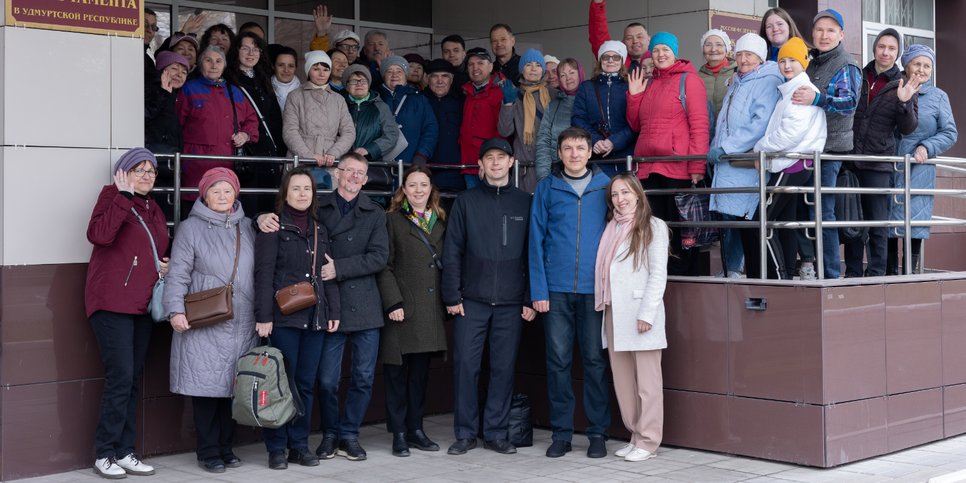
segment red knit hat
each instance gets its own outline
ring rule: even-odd
[[[219,182],[224,181],[230,184],[235,191],[236,198],[240,192],[240,183],[236,174],[230,169],[222,167],[217,167],[209,170],[204,174],[199,182],[199,194],[203,197],[209,188]]]

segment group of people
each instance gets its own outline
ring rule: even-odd
[[[87,229],[92,251],[85,301],[107,373],[96,438],[95,472],[106,477],[154,473],[133,451],[138,388],[152,326],[147,309],[155,282],[164,277],[163,310],[172,328],[170,391],[191,397],[200,466],[214,473],[242,464],[232,451],[231,393],[236,359],[264,337],[281,350],[303,408],[311,408],[318,380],[323,438],[314,452],[308,447],[312,410],[276,430],[264,430],[269,467],[282,470],[290,463],[312,466],[336,455],[365,460],[358,432],[371,398],[376,362],[383,362],[387,423],[395,456],[441,449],[423,430],[422,419],[431,360],[450,351],[454,368],[454,441],[447,452],[463,455],[479,442],[499,453],[516,452],[508,433],[509,408],[522,323],[543,314],[552,437],[548,458],[572,451],[575,403],[571,375],[575,344],[580,344],[588,457],[604,457],[609,419],[608,364],[629,442],[614,454],[631,462],[652,458],[661,442],[663,422],[661,352],[666,346],[663,299],[667,274],[695,274],[694,257],[666,222],[681,219],[673,197],[647,194],[651,189],[680,189],[709,182],[714,187],[756,187],[759,167],[727,162],[726,155],[750,152],[822,152],[821,183],[833,187],[841,167],[834,154],[911,154],[913,188],[935,187],[935,166],[923,162],[949,149],[958,137],[947,95],[929,82],[936,57],[927,45],[903,46],[901,34],[887,28],[874,40],[875,59],[861,70],[843,46],[843,18],[831,8],[813,18],[811,50],[784,9],[768,10],[759,34],[745,34],[733,46],[726,32],[712,29],[702,36],[703,66],[679,58],[679,39],[668,31],[649,36],[643,24],[629,24],[621,42],[608,39],[605,1],[591,0],[588,29],[597,63],[589,80],[574,58],[557,59],[532,49],[518,56],[511,27],[500,23],[490,29],[491,50],[466,47],[458,34],[443,39],[440,60],[395,57],[384,32],[370,30],[363,39],[348,29],[330,36],[331,17],[323,5],[314,11],[317,35],[303,61],[306,83],[294,76],[301,56],[284,46],[266,46],[260,25],[213,26],[201,37],[176,32],[152,57],[146,53],[146,146],[126,152],[114,166],[114,182],[102,189]],[[782,230],[768,241],[768,267],[759,266],[757,230],[725,230],[721,246],[726,275],[789,277],[815,278],[814,247],[802,230]],[[185,162],[183,186],[197,186],[190,213],[170,242],[163,213],[150,194],[160,170],[154,153],[179,152],[203,155],[296,155],[315,163],[291,169],[210,160]],[[756,193],[713,194],[710,208],[726,220],[834,218],[834,197],[823,195],[823,213],[810,215],[804,196],[775,193],[762,214]],[[872,228],[867,239],[846,244],[846,277],[897,273],[897,230]],[[184,308],[188,294],[228,285],[233,288],[233,318],[211,327],[193,328]],[[400,158],[409,165],[386,210],[361,191],[372,180],[369,162]],[[775,158],[762,167],[771,186],[809,186],[813,175],[812,160]],[[274,293],[300,281],[314,287],[316,305],[283,315]],[[903,186],[891,164],[853,163],[862,187]],[[871,218],[884,219],[904,211],[885,195],[862,194],[862,205]],[[837,229],[822,230],[826,278],[839,277]],[[274,202],[241,207],[241,185],[279,187]],[[348,391],[342,404],[338,396],[345,345],[352,344]],[[608,160],[629,155],[657,158],[627,173]],[[484,346],[489,343],[489,381],[482,409],[478,391]],[[931,218],[932,197],[915,196],[912,209],[917,220]],[[447,211],[440,201],[440,189],[464,190]],[[929,228],[914,229],[914,258]],[[453,346],[448,348],[444,321],[453,317]],[[145,42],[156,32],[156,21],[148,11]],[[520,164],[520,187],[510,181],[515,162]]]

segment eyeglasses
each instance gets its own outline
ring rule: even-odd
[[[158,171],[151,169],[147,170],[142,168],[138,168],[133,171],[136,177],[141,178],[146,176],[150,178],[154,178],[158,175]]]
[[[363,178],[367,175],[367,172],[362,170],[355,170],[343,168],[336,168],[339,170],[344,172],[347,176]]]
[[[358,51],[360,47],[360,46],[356,44],[340,43],[342,44],[337,44],[336,47],[340,50],[347,51],[345,50],[352,51]]]
[[[239,48],[239,51],[243,53],[250,54],[259,54],[261,53],[261,49],[257,47],[252,47],[244,46]]]
[[[154,32],[158,32],[159,30],[159,28],[157,24],[156,23],[154,24],[145,24],[145,27],[150,30]]]
[[[347,85],[352,86],[361,86],[368,85],[368,81],[364,79],[354,79],[349,81],[348,80]]]
[[[601,61],[613,61],[617,62],[621,60],[621,56],[619,55],[613,54],[615,55],[602,55],[600,58]]]

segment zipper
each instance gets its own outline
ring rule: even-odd
[[[577,216],[577,231],[576,244],[575,267],[574,284],[573,293],[577,293],[578,278],[579,270],[580,239],[581,205],[582,197],[578,197]]]
[[[133,259],[132,264],[129,269],[129,270],[125,279],[124,286],[128,286],[129,281],[134,269],[138,264],[138,257],[135,255]]]
[[[251,404],[252,410],[253,421],[261,427],[260,422],[258,418],[258,408],[259,398],[258,381],[257,379],[253,379],[251,392],[252,398]]]

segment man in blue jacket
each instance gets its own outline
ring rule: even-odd
[[[584,377],[583,405],[588,422],[587,433],[589,441],[587,456],[593,458],[606,457],[605,432],[610,423],[609,402],[609,388],[605,380],[607,363],[601,344],[601,314],[595,310],[594,291],[594,277],[597,248],[606,224],[608,176],[598,169],[588,167],[591,151],[591,134],[584,129],[572,127],[563,131],[558,138],[558,153],[563,165],[559,171],[540,181],[536,188],[531,208],[529,250],[530,287],[534,310],[545,314],[544,321],[549,402],[552,443],[545,453],[547,457],[560,457],[570,451],[574,427],[575,398],[571,380],[574,341],[579,341]]]
[[[489,382],[483,418],[484,447],[503,454],[516,453],[516,448],[508,440],[509,412],[514,380],[515,363],[522,329],[521,318],[530,322],[537,315],[527,304],[527,233],[529,225],[530,196],[510,183],[510,174],[514,161],[509,143],[501,138],[492,138],[482,143],[478,162],[485,177],[480,185],[462,193],[455,201],[449,217],[443,253],[442,298],[449,314],[456,316],[453,335],[454,409],[454,431],[456,439],[447,452],[458,456],[476,447],[480,421],[479,414],[478,383],[484,344],[490,341]]]

